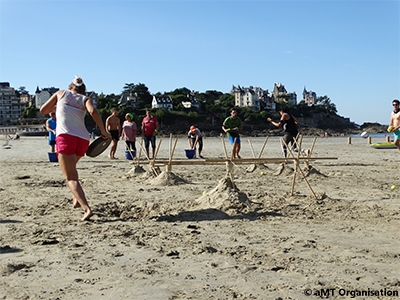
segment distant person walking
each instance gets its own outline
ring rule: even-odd
[[[241,119],[237,116],[237,111],[235,108],[231,108],[230,111],[230,116],[225,119],[222,126],[223,131],[226,133],[230,144],[234,146],[233,151],[234,158],[242,158],[239,154],[241,147],[241,143],[240,139],[239,130],[242,130],[242,123]]]
[[[152,150],[153,157],[154,159],[156,144],[156,136],[158,132],[159,128],[159,124],[157,118],[152,115],[152,111],[148,108],[146,111],[146,117],[143,118],[142,123],[141,129],[142,131],[142,137],[144,138],[146,153],[147,153],[147,157],[150,158],[149,151],[149,146],[151,142]]]
[[[49,133],[48,138],[48,144],[50,145],[52,154],[53,153],[57,151],[55,150],[56,146],[56,124],[57,126],[56,117],[56,112],[54,111],[49,114],[50,116],[51,117],[47,119],[46,124],[46,129]]]
[[[188,133],[188,140],[189,146],[191,150],[195,150],[195,156],[196,154],[196,147],[198,144],[198,158],[204,158],[201,154],[203,147],[203,139],[201,131],[199,129],[192,125]]]
[[[280,121],[278,122],[274,122],[271,118],[267,118],[267,121],[271,122],[274,126],[279,127],[283,127],[284,131],[284,135],[283,139],[285,143],[286,144],[282,144],[282,146],[284,157],[287,157],[287,149],[286,145],[290,144],[293,149],[294,147],[294,151],[298,151],[297,150],[295,142],[298,134],[298,130],[297,125],[299,125],[300,124],[298,120],[291,114],[286,106],[284,106],[278,111],[281,115]]]
[[[90,135],[85,125],[85,119],[86,111],[90,114],[99,128],[104,139],[111,138],[106,131],[100,115],[94,106],[90,98],[86,97],[86,87],[83,81],[80,77],[76,77],[69,86],[68,90],[60,90],[52,95],[49,100],[43,104],[39,111],[43,114],[46,114],[55,111],[57,120],[56,139],[58,160],[68,186],[73,196],[73,208],[82,207],[84,211],[82,221],[88,220],[94,214],[89,206],[84,192],[80,183],[76,165],[80,158],[85,155],[89,145]]]
[[[135,122],[133,120],[133,116],[130,112],[125,115],[125,120],[122,126],[122,138],[125,142],[126,146],[126,150],[129,150],[133,152],[136,152],[136,148],[135,144],[137,132],[137,126]]]
[[[399,151],[400,149],[400,101],[396,99],[392,100],[393,111],[391,112],[391,116],[388,130],[393,133],[394,137],[394,143]]]
[[[110,134],[112,138],[112,145],[110,149],[109,158],[113,159],[117,159],[115,156],[119,139],[120,138],[121,128],[121,122],[119,118],[118,117],[118,111],[117,107],[112,109],[112,113],[106,120],[106,129]]]

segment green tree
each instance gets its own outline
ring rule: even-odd
[[[29,94],[30,93],[26,90],[25,86],[20,86],[16,92],[17,96],[25,94]]]
[[[126,95],[134,94],[134,92],[136,85],[133,83],[125,83],[125,87],[124,85],[122,93]]]
[[[136,93],[138,98],[138,109],[142,109],[146,107],[149,108],[151,107],[153,97],[150,93],[148,88],[145,84],[139,83],[134,87],[133,92],[134,93]]]
[[[326,96],[318,97],[316,100],[316,105],[323,109],[325,112],[330,113],[337,113],[336,105],[333,103],[331,101],[329,97],[325,95]]]
[[[22,113],[22,117],[25,118],[36,118],[39,110],[35,105],[31,105],[26,107],[25,108]]]

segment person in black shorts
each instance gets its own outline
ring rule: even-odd
[[[120,137],[121,129],[121,122],[118,116],[118,110],[117,108],[113,108],[112,113],[106,120],[106,129],[110,134],[112,138],[112,145],[111,145],[109,157],[112,159],[116,159],[115,155],[117,148],[118,142]]]
[[[294,151],[297,151],[297,148],[295,142],[298,134],[298,130],[297,126],[301,123],[291,114],[286,106],[285,106],[280,109],[281,118],[279,122],[274,122],[271,118],[267,118],[267,121],[271,122],[274,126],[279,127],[283,127],[284,131],[284,135],[283,139],[286,144],[286,145],[284,143],[282,146],[284,157],[287,157],[287,147],[285,146],[290,144]]]

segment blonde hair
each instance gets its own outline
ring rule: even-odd
[[[82,78],[78,77],[74,77],[76,78],[70,83],[69,88],[71,90],[75,92],[86,96],[86,87],[84,83],[83,82]]]

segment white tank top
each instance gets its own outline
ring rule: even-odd
[[[69,90],[65,90],[61,97],[58,100],[56,108],[56,121],[57,119],[56,135],[67,134],[79,137],[86,140],[90,140],[90,135],[86,128],[84,120],[86,112],[85,101],[86,96],[76,93],[72,92]]]

